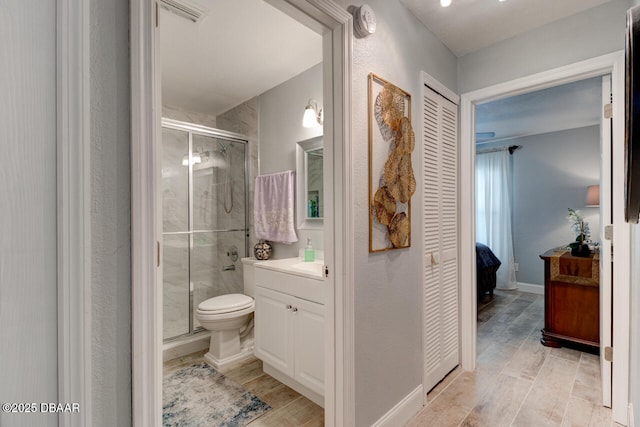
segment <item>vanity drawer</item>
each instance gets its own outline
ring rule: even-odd
[[[284,293],[303,299],[325,305],[325,289],[324,280],[319,280],[313,279],[299,275],[291,274],[260,267],[256,265],[255,272],[255,284],[258,286]]]

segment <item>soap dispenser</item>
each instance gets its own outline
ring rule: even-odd
[[[315,252],[311,244],[311,238],[307,238],[307,244],[304,251],[304,261],[307,262],[313,262],[315,259]]]

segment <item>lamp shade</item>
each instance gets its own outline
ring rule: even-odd
[[[585,207],[600,207],[600,185],[592,185],[587,188],[585,203]]]

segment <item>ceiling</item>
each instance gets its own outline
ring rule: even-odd
[[[481,104],[476,107],[476,133],[495,132],[495,138],[482,138],[477,134],[477,143],[483,143],[517,137],[533,135],[599,124],[601,115],[602,95],[602,80],[599,76],[584,80]]]
[[[191,3],[206,11],[205,17],[196,23],[160,8],[160,43],[162,71],[162,101],[164,105],[189,111],[216,116],[288,80],[322,61],[322,37],[262,0],[189,0],[187,4]]]
[[[508,0],[504,1],[492,0],[453,0],[449,7],[442,7],[439,0],[400,0],[408,9],[458,57],[555,21],[613,0]]]
[[[288,80],[322,61],[322,37],[262,0],[185,0],[205,10],[205,17],[196,24],[161,8],[160,29],[163,104],[188,111],[216,116]],[[561,18],[610,1],[606,0],[481,0],[453,0],[450,7],[442,8],[437,0],[400,0],[457,55],[462,55]],[[478,132],[495,132],[494,140],[598,124],[600,111],[600,79],[584,81],[479,105],[476,116]]]

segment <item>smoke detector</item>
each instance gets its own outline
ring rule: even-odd
[[[196,23],[206,16],[207,10],[203,7],[187,0],[159,0],[159,6],[170,12]]]

